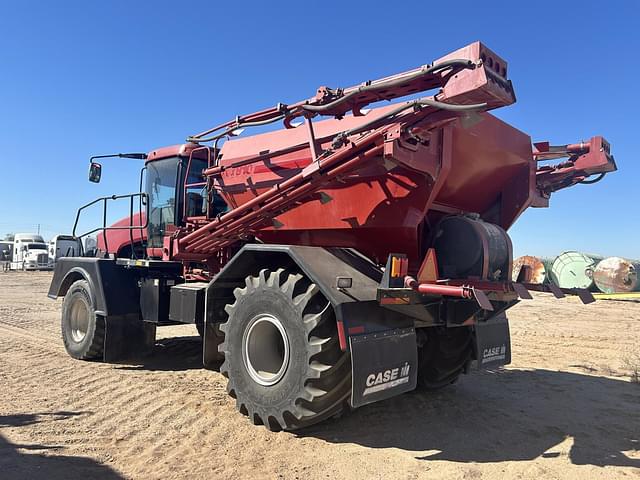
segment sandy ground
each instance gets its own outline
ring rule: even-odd
[[[640,478],[640,385],[630,382],[630,360],[640,347],[640,303],[601,301],[584,307],[575,299],[557,300],[541,295],[512,309],[513,363],[504,370],[469,375],[453,386],[437,394],[412,393],[363,408],[300,433],[274,433],[252,425],[237,412],[225,392],[225,379],[218,373],[200,369],[200,342],[193,326],[161,328],[155,352],[144,364],[118,365],[74,361],[64,352],[59,331],[60,303],[46,298],[50,273],[0,273],[0,479],[169,478],[442,478],[455,479],[540,478],[545,479]]]

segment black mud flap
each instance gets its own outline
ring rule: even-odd
[[[511,354],[510,337],[508,321],[505,314],[501,313],[485,322],[479,323],[475,325],[474,330],[476,357],[475,365],[478,369],[493,368],[511,363]]]
[[[143,321],[139,319],[138,315],[130,316],[106,317],[105,322],[104,361],[108,363],[115,363],[130,360],[139,359],[150,354],[155,344],[156,332],[156,324]]]
[[[203,345],[203,367],[210,370],[219,370],[222,360],[218,348],[220,342],[214,331],[214,325],[207,322],[205,322]]]
[[[354,336],[349,337],[352,366],[352,389],[351,404],[354,408],[395,396],[415,389],[417,380],[417,350],[415,330],[411,328],[404,328],[369,334]]]

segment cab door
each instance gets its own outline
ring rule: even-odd
[[[205,179],[203,172],[208,166],[207,160],[191,157],[187,163],[184,185],[183,198],[183,209],[182,216],[185,222],[192,222],[206,219],[208,210],[208,198],[206,177]]]
[[[183,209],[182,213],[183,223],[194,223],[203,222],[208,219],[212,219],[227,211],[228,207],[220,195],[212,186],[203,172],[212,165],[212,158],[213,152],[211,148],[207,147],[202,147],[193,150],[185,167],[183,198]]]

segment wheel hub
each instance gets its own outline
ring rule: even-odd
[[[288,367],[290,355],[289,340],[285,329],[280,320],[270,314],[260,314],[252,319],[243,333],[242,352],[245,367],[253,380],[257,383],[264,386],[273,386],[282,379]]]
[[[89,323],[89,311],[88,307],[84,301],[78,299],[73,304],[71,308],[70,321],[71,336],[74,341],[78,343],[83,341],[87,334]]]

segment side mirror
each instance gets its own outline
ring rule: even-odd
[[[101,178],[101,164],[93,162],[91,162],[89,172],[89,181],[95,183],[99,183]]]

